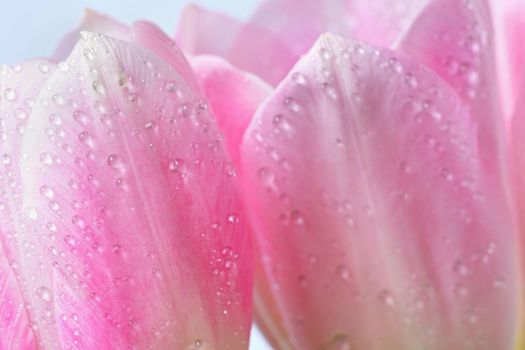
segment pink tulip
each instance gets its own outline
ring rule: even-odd
[[[371,1],[266,1],[247,24],[191,6],[183,18],[177,36],[183,48],[195,54],[211,53],[221,55],[241,68],[258,74],[277,88],[258,109],[241,142],[241,177],[257,243],[255,311],[260,326],[277,349],[524,349],[523,266],[525,175],[523,103],[518,103],[524,75],[523,4],[518,1],[471,1],[443,0],[403,2]],[[348,38],[326,34],[301,58],[323,31],[331,31]],[[509,143],[507,122],[513,114],[513,137]],[[227,140],[239,139],[238,132],[225,130]]]
[[[175,42],[149,21],[127,26],[88,9],[80,27],[63,38],[52,59],[0,67],[1,164],[0,235],[0,349],[247,349],[253,305],[257,324],[276,349],[457,350],[525,350],[524,268],[525,264],[525,175],[524,66],[525,4],[520,0],[265,0],[246,24],[195,6],[188,7],[180,20]]]
[[[66,60],[57,64],[35,61],[13,66],[2,66],[0,73],[0,114],[2,118],[0,301],[0,349],[247,349],[251,320],[251,245],[245,216],[236,184],[236,172],[225,153],[225,144],[195,75],[175,43],[154,26],[145,22],[136,23],[130,28],[89,11],[82,28],[107,34],[72,33],[61,44],[56,56]],[[211,73],[232,70],[227,66],[211,69]]]

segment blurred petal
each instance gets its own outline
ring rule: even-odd
[[[495,20],[495,42],[497,49],[497,66],[500,77],[500,82],[499,87],[505,114],[507,118],[513,114],[520,91],[522,78],[525,74],[525,46],[523,39],[525,36],[525,3],[520,0],[502,0],[491,2]]]
[[[23,280],[19,274],[18,263],[20,257],[16,254],[17,248],[21,243],[15,227],[21,207],[20,169],[21,145],[26,122],[35,104],[36,98],[50,74],[54,69],[53,65],[44,61],[32,61],[10,67],[6,65],[0,66],[0,108],[1,126],[0,133],[1,137],[0,150],[0,184],[1,188],[0,207],[0,349],[36,349],[36,344],[30,325],[23,297]]]
[[[510,130],[511,142],[511,164],[513,172],[514,180],[513,194],[515,197],[517,205],[517,217],[520,230],[520,242],[518,245],[521,252],[521,260],[522,264],[521,279],[522,287],[521,291],[522,295],[521,314],[521,323],[520,332],[516,348],[518,350],[525,350],[525,80],[523,80],[519,97],[516,110],[512,117]]]
[[[417,19],[400,44],[400,49],[416,60],[432,69],[449,83],[454,88],[471,111],[472,116],[478,125],[478,141],[482,151],[481,155],[485,161],[496,164],[500,161],[504,143],[503,112],[498,85],[498,79],[495,56],[494,34],[489,6],[486,0],[477,1],[433,0]]]
[[[240,145],[246,129],[260,104],[271,94],[272,88],[257,77],[239,70],[235,68],[219,57],[213,56],[196,56],[191,60],[192,66],[220,127],[224,134],[231,159],[237,167],[240,163]]]
[[[249,22],[243,25],[223,15],[214,13],[197,7],[189,7],[183,15],[177,38],[183,48],[194,54],[214,54],[223,56],[235,65],[258,75],[273,85],[277,84],[297,61],[313,44],[319,35],[325,32],[331,32],[350,37],[354,37],[379,45],[390,46],[402,32],[408,28],[412,20],[429,0],[398,0],[394,1],[376,0],[363,0],[351,1],[341,0],[329,1],[307,0],[265,0]]]
[[[242,152],[244,185],[270,290],[280,311],[284,328],[294,348],[305,349],[355,348],[360,349],[510,349],[514,342],[517,318],[516,244],[512,222],[499,179],[489,172],[490,165],[481,161],[475,123],[454,90],[432,72],[401,55],[325,35],[298,64],[279,87],[273,97],[259,109],[245,136]]]
[[[53,58],[56,61],[61,61],[67,58],[80,38],[80,33],[83,31],[89,31],[105,35],[122,40],[128,40],[131,34],[128,26],[121,23],[110,17],[88,8],[85,11],[81,24],[74,30],[66,35],[61,41],[55,51]]]
[[[176,35],[176,42],[187,52],[196,55],[209,54],[227,57],[243,24],[236,20],[225,15],[217,13],[196,5],[190,5],[185,7],[181,15]]]
[[[36,329],[46,348],[121,349],[135,348],[148,349],[246,349],[251,322],[251,250],[244,217],[220,134],[203,98],[182,77],[189,75],[190,68],[181,62],[174,68],[148,50],[104,36],[85,33],[67,61],[70,70],[54,72],[38,100],[28,123],[23,150],[27,156],[22,160],[23,176],[24,221],[19,226],[24,245],[20,249],[26,258],[20,264],[21,272],[26,278]]]

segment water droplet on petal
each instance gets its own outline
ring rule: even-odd
[[[98,81],[94,80],[92,84],[92,87],[94,91],[101,94],[105,93],[105,89],[103,85]]]
[[[184,165],[184,160],[179,158],[171,160],[170,160],[168,164],[168,169],[173,172],[177,172],[181,170],[181,169]]]
[[[2,163],[5,165],[10,165],[11,163],[11,159],[10,155],[6,154],[5,153],[2,157]]]
[[[53,157],[50,153],[46,152],[42,152],[44,153],[41,153],[39,158],[42,163],[49,166],[53,164]]]
[[[119,170],[124,170],[125,168],[124,162],[123,161],[119,156],[115,154],[111,154],[107,159],[107,163],[111,168]]]
[[[238,215],[234,213],[232,213],[228,215],[227,220],[230,223],[234,223],[236,224],[240,222],[240,219]]]
[[[284,106],[288,108],[291,111],[297,113],[301,111],[301,107],[297,101],[292,97],[286,97],[283,101]]]
[[[27,114],[24,109],[20,108],[16,109],[15,110],[13,113],[16,118],[20,120],[26,120],[27,118]]]
[[[297,84],[300,85],[306,85],[307,81],[306,77],[301,73],[297,72],[296,72],[292,74],[292,81]]]
[[[300,226],[304,224],[304,218],[302,214],[299,210],[293,210],[291,213],[290,217],[293,223]]]
[[[379,298],[381,302],[388,306],[394,306],[395,302],[395,300],[394,298],[388,290],[382,290],[379,295]]]
[[[33,221],[38,219],[38,211],[33,207],[29,207],[24,210],[24,214],[28,219],[33,220]]]
[[[49,302],[51,299],[51,294],[48,288],[41,286],[43,287],[38,288],[36,292],[37,297],[41,299],[46,302]]]
[[[52,97],[53,102],[58,105],[61,106],[65,104],[65,100],[63,96],[59,94],[54,94]]]
[[[48,199],[50,199],[54,198],[55,193],[53,189],[49,186],[45,185],[43,185],[40,187],[40,191],[41,195]]]
[[[49,65],[47,63],[43,62],[39,64],[39,68],[40,72],[45,73],[49,73],[50,69]]]
[[[11,88],[8,88],[4,90],[4,96],[6,100],[11,101],[11,102],[16,100],[17,98],[17,94],[15,90]]]

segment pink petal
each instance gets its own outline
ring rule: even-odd
[[[512,223],[500,180],[489,171],[490,165],[481,161],[475,123],[455,92],[432,72],[399,54],[325,35],[298,64],[279,87],[273,97],[262,106],[246,133],[242,151],[244,184],[268,285],[283,320],[275,329],[285,329],[292,346],[299,349],[319,348],[394,349],[511,349],[517,326],[517,251]]]
[[[495,43],[497,51],[497,64],[500,80],[499,88],[505,115],[507,117],[511,116],[515,109],[520,90],[522,79],[525,74],[525,45],[522,38],[525,37],[525,3],[520,0],[503,0],[496,3],[493,7],[495,27]]]
[[[433,0],[415,22],[400,44],[400,49],[418,61],[429,67],[451,84],[471,111],[472,116],[479,125],[478,137],[480,146],[483,148],[482,157],[495,165],[500,160],[503,144],[503,111],[498,88],[498,77],[496,68],[494,35],[490,8],[486,0],[477,1]]]
[[[55,72],[41,94],[28,124],[23,150],[27,155],[23,160],[24,230],[20,231],[21,239],[25,243],[20,249],[26,258],[19,267],[26,279],[37,332],[45,348],[120,349],[136,348],[145,349],[246,349],[251,321],[251,263],[250,242],[230,163],[225,155],[220,133],[204,99],[182,77],[189,75],[190,68],[181,62],[175,68],[146,49],[107,37],[86,33],[68,58],[69,72]]]
[[[10,67],[6,65],[0,66],[0,116],[2,120],[1,127],[0,160],[0,184],[1,188],[0,211],[0,349],[33,349],[37,348],[28,317],[23,294],[27,292],[24,288],[24,281],[18,270],[18,266],[21,258],[17,253],[18,247],[23,243],[17,234],[17,228],[18,216],[22,206],[20,182],[20,171],[21,145],[26,123],[35,104],[35,100],[46,81],[54,69],[54,65],[44,61],[32,61]]]
[[[230,157],[235,165],[240,165],[240,145],[246,129],[257,109],[264,99],[271,94],[272,88],[255,76],[238,70],[219,57],[211,56],[197,56],[191,60],[194,71],[220,127],[224,134]]]
[[[138,21],[133,24],[132,31],[131,41],[151,51],[170,65],[183,80],[187,82],[192,90],[198,90],[198,83],[192,70],[188,68],[188,63],[183,53],[172,39],[165,34],[159,27],[152,23],[147,21]]]
[[[214,13],[197,7],[189,7],[183,15],[176,38],[183,48],[194,54],[214,54],[222,56],[240,68],[254,73],[276,86],[298,60],[313,44],[319,35],[328,31],[351,37],[356,37],[380,45],[389,46],[410,24],[413,19],[428,0],[398,0],[394,2],[382,0],[361,0],[353,1],[341,0],[329,1],[307,0],[265,0],[249,22],[243,25],[223,15]]]
[[[227,57],[243,24],[236,20],[225,15],[213,12],[196,5],[190,5],[185,7],[181,15],[176,35],[176,41],[186,52],[196,55],[209,54]]]
[[[61,61],[67,58],[80,38],[80,33],[83,31],[89,31],[105,35],[122,40],[129,40],[130,34],[130,30],[128,26],[121,23],[108,16],[105,15],[88,8],[85,11],[81,24],[74,30],[66,35],[61,41],[55,51],[53,58],[56,61]]]
[[[19,285],[12,266],[8,261],[7,257],[0,253],[0,348],[5,349],[18,349],[23,350],[38,349],[30,326]]]
[[[520,236],[519,235],[520,242],[518,245],[521,251],[522,275],[522,281],[525,280],[525,245],[525,152],[525,81],[524,79],[518,100],[516,110],[512,117],[510,130],[511,146],[511,166],[513,174],[513,195],[516,201],[517,208],[516,213]],[[521,303],[521,331],[518,338],[516,349],[520,350],[525,348],[525,329],[523,325],[525,322],[525,317],[524,302]],[[525,300],[525,294],[522,289],[522,300]]]

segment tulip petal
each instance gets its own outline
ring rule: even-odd
[[[429,67],[453,86],[466,105],[470,107],[472,115],[479,125],[479,145],[483,148],[482,157],[493,164],[498,163],[501,157],[503,142],[503,107],[500,102],[500,93],[497,88],[498,84],[498,77],[496,68],[494,34],[490,8],[486,0],[478,1],[433,0],[418,17],[410,30],[403,39],[399,46],[400,50],[406,53],[421,63]]]
[[[61,61],[67,58],[80,38],[80,33],[83,31],[90,31],[105,35],[122,40],[129,40],[130,34],[130,30],[128,26],[121,23],[110,17],[88,8],[84,11],[84,16],[80,25],[74,30],[66,35],[61,41],[55,51],[53,58],[56,61]]]
[[[20,289],[12,268],[5,255],[0,254],[0,344],[0,348],[5,349],[19,349],[24,350],[37,349],[34,337],[29,323]]]
[[[265,0],[247,24],[242,24],[223,15],[211,12],[195,6],[188,7],[183,14],[177,35],[177,39],[183,48],[194,54],[213,54],[222,56],[241,69],[257,74],[271,84],[276,85],[297,61],[311,46],[320,34],[330,31],[348,37],[355,37],[378,45],[391,46],[397,37],[408,28],[412,20],[429,0],[396,0],[395,2],[382,0],[365,0],[349,1],[343,0],[329,1],[307,0]]]
[[[1,189],[0,214],[0,348],[29,350],[37,347],[26,311],[24,298],[23,279],[19,274],[18,267],[20,256],[16,254],[17,246],[21,243],[15,227],[21,207],[20,170],[21,144],[27,120],[31,111],[35,104],[35,100],[43,85],[54,69],[54,65],[44,61],[32,61],[12,66],[0,65],[0,115],[2,119],[0,132],[1,136],[0,151],[1,158],[0,167],[0,183]]]
[[[525,73],[525,45],[522,39],[525,35],[525,4],[519,0],[502,0],[492,7],[495,19],[495,42],[497,49],[497,67],[499,72],[500,80],[499,88],[506,117],[512,117],[516,107],[516,103],[519,96],[521,85],[521,80]]]
[[[499,178],[490,174],[488,163],[481,162],[475,123],[455,91],[431,71],[400,54],[331,36],[323,36],[283,82],[269,101],[261,106],[245,136],[242,151],[242,176],[268,286],[279,309],[282,322],[277,328],[286,328],[292,347],[302,349],[481,349],[510,349],[514,341],[517,319],[516,252],[513,227]]]
[[[178,44],[187,52],[194,55],[201,55],[206,54],[224,57],[228,57],[230,51],[239,32],[243,25],[241,22],[222,14],[217,13],[196,5],[188,5],[182,12],[175,37]]]
[[[525,79],[522,83],[522,88],[520,92],[520,97],[517,101],[517,105],[516,110],[512,117],[510,130],[511,144],[511,165],[513,173],[513,194],[516,200],[517,208],[517,219],[520,233],[518,246],[521,251],[521,261],[522,265],[521,278],[522,287],[521,319],[520,335],[517,341],[516,350],[525,350],[525,256],[525,152],[524,154],[525,146]]]
[[[213,56],[196,56],[191,61],[194,71],[220,127],[224,134],[229,153],[233,163],[237,166],[240,164],[240,145],[245,132],[257,109],[264,99],[271,94],[272,88],[257,77],[245,72],[238,70],[219,57]]]
[[[81,39],[66,62],[70,68],[67,72],[58,71],[50,78],[31,115],[23,145],[23,198],[24,218],[19,231],[25,244],[20,248],[26,259],[20,263],[21,272],[25,276],[38,336],[46,348],[119,349],[239,349],[246,348],[251,322],[251,263],[250,242],[230,163],[225,155],[222,138],[204,99],[182,77],[189,75],[190,66],[173,67],[146,49],[107,37],[84,32]]]

